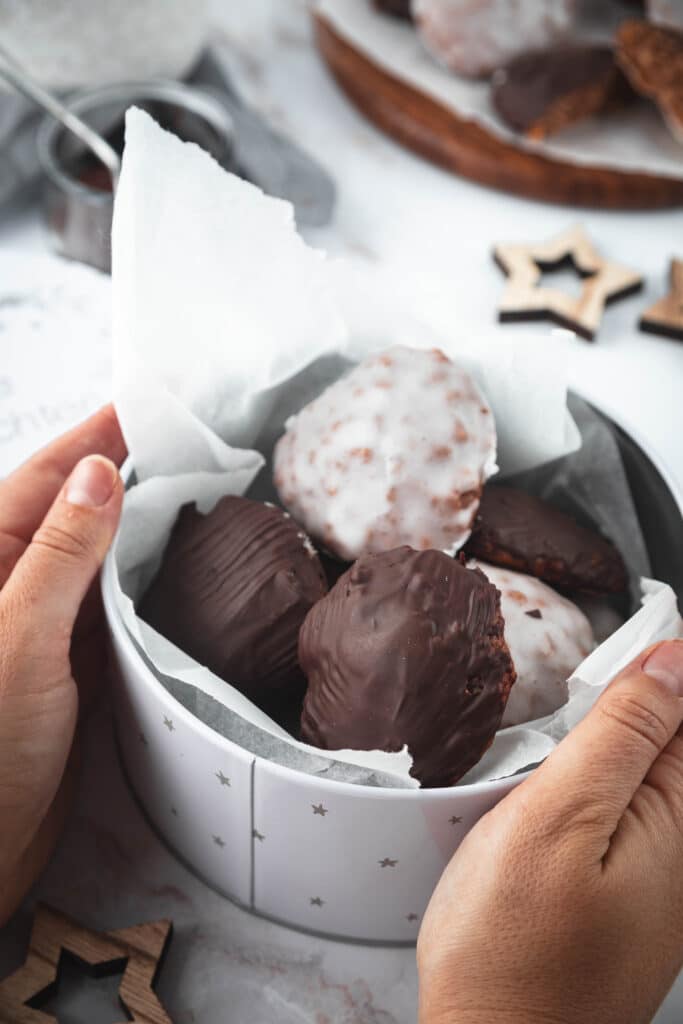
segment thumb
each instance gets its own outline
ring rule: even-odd
[[[660,755],[676,735],[683,720],[683,640],[664,641],[647,650],[616,677],[581,723],[575,727],[529,781],[543,790],[536,795],[543,800],[547,821],[560,830],[571,829],[581,824],[593,826],[590,832],[600,845],[611,837],[626,809]]]
[[[0,594],[0,607],[12,626],[15,639],[20,636],[31,653],[44,654],[55,660],[68,655],[73,627],[81,604],[103,560],[118,525],[123,497],[123,486],[116,466],[103,456],[93,455],[81,460],[73,470]]]

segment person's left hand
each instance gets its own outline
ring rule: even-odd
[[[30,459],[0,484],[0,926],[7,920],[45,865],[58,837],[74,784],[74,739],[79,713],[88,702],[88,693],[101,683],[105,669],[100,596],[94,580],[118,525],[124,489],[117,469],[127,452],[113,407],[107,407]]]

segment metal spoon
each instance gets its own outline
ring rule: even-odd
[[[107,141],[79,117],[70,110],[58,99],[35,81],[15,58],[0,45],[0,76],[17,91],[25,96],[57,120],[80,139],[108,169],[112,180],[113,191],[116,191],[121,165],[120,157]]]

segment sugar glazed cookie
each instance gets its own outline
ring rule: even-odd
[[[568,695],[567,681],[577,667],[596,646],[590,622],[577,606],[540,581],[529,576],[474,561],[469,566],[479,568],[500,592],[501,609],[505,623],[505,639],[511,653],[517,678],[509,696],[502,723],[503,727],[535,720],[550,714],[566,703]]]
[[[413,16],[424,44],[438,60],[457,73],[469,77],[485,77],[523,51],[547,47],[557,40],[573,26],[576,10],[576,0],[413,0]]]
[[[404,546],[396,550],[362,557],[338,582],[327,597],[317,603],[306,618],[299,637],[299,661],[309,681],[302,717],[301,735],[305,741],[319,748],[400,751],[406,744],[414,760],[412,774],[426,787],[452,785],[481,758],[497,732],[515,675],[504,637],[499,594],[482,573],[468,569],[439,551],[417,552]]]
[[[626,589],[628,581],[623,559],[612,543],[595,532],[583,527],[549,503],[520,490],[498,485],[489,485],[484,489],[472,533],[466,545],[466,552],[475,558],[535,576],[559,588],[594,594],[620,593]]]
[[[424,350],[396,347],[368,358],[289,420],[274,453],[274,481],[283,504],[320,544],[342,560],[352,561],[363,553],[383,551],[405,544],[419,550],[434,548],[454,554],[468,538],[484,482],[495,471],[496,433],[492,410],[470,376],[438,350]]]

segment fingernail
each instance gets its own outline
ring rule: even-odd
[[[661,683],[676,695],[683,697],[683,640],[671,640],[659,644],[648,656],[642,664],[642,672]]]
[[[82,459],[74,469],[66,484],[65,493],[66,500],[71,504],[87,508],[97,508],[105,505],[112,495],[118,475],[118,471],[112,462],[101,456],[93,455]]]

